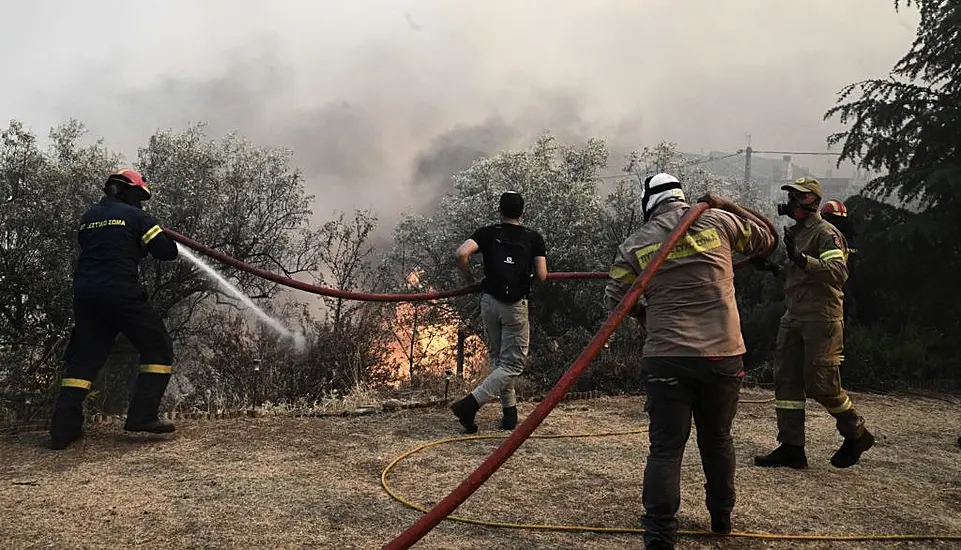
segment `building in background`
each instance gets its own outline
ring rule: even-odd
[[[769,191],[771,197],[777,197],[780,192],[781,186],[802,177],[813,177],[819,181],[824,194],[823,201],[836,200],[843,201],[861,191],[870,179],[870,175],[857,168],[852,176],[836,177],[832,170],[828,169],[824,175],[815,174],[806,168],[793,163],[791,155],[783,155],[780,164],[772,168],[772,179]]]
[[[850,168],[849,176],[836,175],[832,169],[826,169],[823,174],[813,173],[808,167],[794,163],[795,156],[783,154],[780,158],[754,153],[751,157],[751,167],[749,175],[751,185],[757,192],[758,199],[764,203],[773,204],[783,200],[782,186],[802,177],[814,177],[820,181],[825,195],[824,200],[845,200],[861,191],[874,175],[860,169]],[[682,153],[686,166],[707,171],[720,177],[723,181],[733,184],[742,184],[748,175],[744,151],[732,152],[711,150],[698,153]]]

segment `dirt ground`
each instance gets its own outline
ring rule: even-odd
[[[420,516],[388,496],[380,485],[381,470],[396,456],[427,441],[458,435],[457,424],[444,408],[349,418],[310,418],[272,417],[180,422],[174,438],[125,435],[117,425],[96,425],[80,443],[63,452],[47,451],[45,434],[27,434],[0,440],[0,548],[380,548]],[[955,444],[961,432],[961,407],[939,399],[916,397],[853,396],[880,442],[849,470],[832,469],[827,460],[840,441],[831,418],[811,401],[808,408],[808,454],[811,468],[805,471],[762,470],[752,466],[752,456],[770,450],[775,434],[773,404],[743,404],[736,423],[739,496],[734,518],[736,531],[805,534],[961,534],[961,451]],[[579,439],[530,440],[455,513],[495,521],[637,527],[641,511],[640,490],[648,437],[641,435]],[[429,506],[441,499],[501,442],[480,439],[435,446],[400,463],[388,478],[392,487],[408,499]],[[478,526],[445,520],[417,545],[423,548],[641,548],[641,536],[534,531]],[[625,397],[564,402],[548,417],[535,434],[590,433],[644,429],[643,398]],[[961,542],[807,542],[681,537],[679,548],[958,548]],[[698,453],[692,437],[684,459],[681,529],[701,530],[708,528]],[[481,432],[493,432],[499,410],[490,405],[481,412]],[[744,390],[744,399],[770,398],[769,392]],[[534,409],[535,403],[521,403],[522,417]]]

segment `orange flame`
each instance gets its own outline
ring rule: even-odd
[[[410,379],[412,355],[415,373],[429,373],[442,375],[446,369],[455,370],[457,357],[457,335],[459,324],[454,315],[443,312],[434,312],[436,317],[440,317],[441,321],[427,324],[422,321],[430,305],[407,302],[396,304],[389,328],[395,337],[389,346],[388,361],[397,384]],[[418,268],[411,271],[406,278],[408,285],[421,291],[422,270]],[[477,346],[477,339],[471,338],[471,353]],[[469,347],[465,341],[465,351]],[[426,291],[433,290],[428,287]]]

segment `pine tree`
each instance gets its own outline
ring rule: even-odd
[[[941,376],[956,377],[961,370],[961,303],[954,288],[961,263],[961,0],[908,0],[905,5],[917,7],[921,15],[916,36],[908,52],[896,63],[887,78],[854,83],[841,90],[838,104],[824,115],[826,119],[837,115],[848,128],[829,137],[829,144],[842,143],[840,161],[849,160],[881,174],[870,182],[862,195],[847,202],[853,220],[861,224],[857,266],[852,273],[858,304],[858,320],[870,326],[874,336],[885,333],[892,338],[867,338],[850,356],[866,358],[879,349],[903,375],[914,377]],[[891,197],[904,201],[901,208],[871,200]],[[919,358],[923,368],[908,367],[908,356]]]
[[[887,78],[867,80],[849,85],[841,91],[838,104],[826,113],[825,119],[836,116],[849,128],[828,138],[830,144],[843,143],[840,160],[851,160],[866,168],[885,173],[868,184],[868,190],[882,197],[895,195],[902,200],[916,202],[924,209],[931,208],[958,216],[961,202],[961,3],[957,0],[908,0],[906,5],[916,5],[921,15],[916,37],[910,49],[897,63]],[[895,1],[895,9],[900,9],[900,1]]]

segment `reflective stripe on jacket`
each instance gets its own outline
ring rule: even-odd
[[[139,265],[150,249],[164,251],[160,259],[173,259],[176,255],[176,246],[170,240],[161,247],[157,243],[169,240],[152,216],[137,208],[112,197],[105,197],[84,214],[79,227],[78,240],[80,247],[80,253],[74,275],[74,296],[78,298],[92,298],[106,296],[141,296],[144,290],[139,281]]]
[[[849,253],[845,239],[842,233],[818,214],[814,213],[789,229],[794,236],[798,249],[808,257],[804,269],[789,261],[784,270],[785,318],[806,321],[835,321],[843,319],[843,289],[848,277],[847,261]]]
[[[743,354],[745,350],[734,293],[733,252],[753,256],[763,251],[774,238],[766,228],[720,209],[708,209],[697,219],[687,233],[675,246],[645,291],[647,336],[643,352],[645,356],[692,356],[723,357]],[[682,202],[665,203],[654,210],[653,217],[620,245],[605,290],[605,304],[609,311],[614,308],[640,273],[650,262],[662,242],[677,225],[690,206]],[[637,316],[645,315],[644,308],[638,305],[631,314]]]

